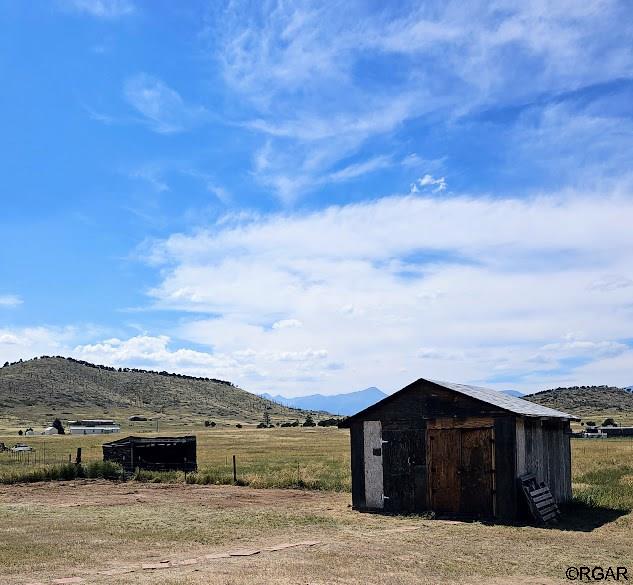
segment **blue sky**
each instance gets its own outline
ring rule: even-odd
[[[392,391],[421,376],[530,391],[566,384],[633,384],[633,190],[633,13],[626,2],[444,2],[343,2],[172,2],[129,0],[69,0],[22,2],[0,0],[2,212],[0,216],[0,361],[59,353],[115,365],[139,365],[230,379],[248,390],[292,395],[349,391],[373,385]]]

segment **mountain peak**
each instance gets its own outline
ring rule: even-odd
[[[307,410],[323,411],[340,415],[351,415],[373,404],[386,397],[388,395],[376,387],[372,386],[361,390],[351,392],[332,395],[315,394],[306,396],[289,398],[279,395],[272,395],[267,393],[260,395],[264,398],[267,398],[285,406]]]

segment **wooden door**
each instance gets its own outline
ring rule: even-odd
[[[467,516],[473,518],[488,518],[494,515],[494,499],[493,428],[457,428],[443,429],[428,429],[427,435],[429,503],[432,510],[439,514]]]
[[[488,518],[493,517],[493,476],[494,472],[492,443],[493,439],[491,428],[460,430],[460,452],[461,463],[459,471],[460,481],[460,513],[469,517]]]
[[[382,448],[384,463],[384,473],[385,511],[398,512],[419,512],[426,509],[426,491],[425,480],[426,474],[424,440],[424,430],[406,429],[404,430],[383,430],[382,437],[384,442]]]
[[[437,513],[454,515],[460,512],[460,483],[459,478],[460,456],[460,429],[429,429],[427,436],[429,498],[430,508]]]

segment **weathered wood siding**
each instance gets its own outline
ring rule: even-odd
[[[538,419],[525,419],[525,472],[535,473],[538,482],[545,482],[549,487],[552,494],[557,502],[565,502],[571,499],[571,459],[569,425],[567,421],[559,420],[545,421]]]
[[[517,518],[522,504],[519,496],[517,478],[524,473],[533,471],[539,480],[548,483],[557,501],[565,501],[571,497],[570,448],[567,421],[545,421],[513,415],[495,406],[426,382],[422,382],[404,389],[393,399],[377,405],[364,414],[364,420],[351,421],[352,475],[352,498],[355,509],[379,509],[376,473],[378,458],[382,464],[382,493],[385,497],[383,510],[391,512],[413,512],[432,508],[430,493],[432,481],[438,482],[431,472],[427,441],[429,429],[476,429],[489,428],[492,435],[492,468],[493,513],[498,520],[511,521]],[[378,425],[373,425],[370,440],[364,424],[370,420],[380,424],[380,435],[375,434]],[[461,448],[462,434],[458,433],[460,446],[446,445],[446,449]],[[466,504],[460,504],[459,514],[467,515]],[[460,486],[456,486],[461,498],[467,503]],[[368,470],[368,460],[375,466]],[[380,449],[380,458],[373,450]],[[482,503],[474,502],[482,509]],[[489,485],[485,480],[481,485]],[[373,487],[367,488],[370,481]],[[470,483],[476,483],[472,477]]]
[[[367,508],[374,509],[383,509],[383,471],[382,448],[382,431],[380,421],[369,420],[363,422],[364,444],[364,469],[365,491],[365,504]]]

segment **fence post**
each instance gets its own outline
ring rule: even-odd
[[[233,468],[233,479],[234,483],[237,483],[237,479],[236,462],[236,456],[234,455],[232,456]]]
[[[82,464],[81,463],[82,448],[78,446],[76,454],[76,459],[75,463],[78,465]]]

